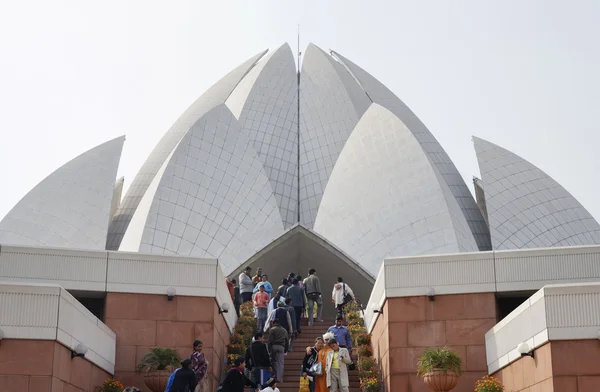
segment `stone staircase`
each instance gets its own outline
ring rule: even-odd
[[[293,351],[288,353],[285,358],[284,367],[284,377],[283,384],[279,386],[280,392],[298,392],[299,387],[300,373],[302,364],[305,354],[305,350],[307,346],[312,346],[316,338],[323,335],[334,323],[333,319],[322,322],[315,322],[315,325],[309,327],[306,319],[302,319],[302,333],[298,335],[293,345]],[[357,370],[349,373],[350,392],[360,392],[359,379]],[[358,358],[354,358],[355,363]]]

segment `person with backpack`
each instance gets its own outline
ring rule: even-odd
[[[309,271],[309,276],[303,280],[307,301],[308,309],[308,324],[309,326],[313,325],[314,311],[315,302],[317,306],[317,316],[316,321],[318,322],[322,321],[322,309],[321,290],[320,279],[315,275],[316,271],[313,267]]]
[[[271,366],[270,356],[265,343],[264,342],[264,337],[262,332],[257,332],[254,336],[254,342],[246,349],[245,358],[246,367],[250,372],[250,379],[257,384],[261,384],[261,371],[271,369],[272,365]]]
[[[286,298],[291,300],[291,304],[294,312],[294,323],[295,321],[294,329],[296,332],[301,333],[301,316],[306,306],[305,299],[304,290],[299,286],[299,282],[295,277],[292,282],[292,286],[288,287]]]
[[[244,375],[245,361],[243,357],[239,357],[235,359],[233,368],[229,370],[222,384],[217,388],[217,392],[244,392],[244,387],[248,386],[252,388],[257,392],[259,392],[258,385]]]
[[[343,278],[337,277],[337,282],[334,286],[332,294],[332,301],[337,310],[338,316],[343,316],[344,311],[344,307],[346,304],[355,300],[355,296],[353,292],[349,286],[343,282]]]

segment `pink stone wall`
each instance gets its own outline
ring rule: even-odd
[[[101,385],[110,375],[100,368],[83,358],[71,358],[71,351],[55,341],[3,339],[0,343],[0,391],[5,392],[95,392],[95,388]]]
[[[522,392],[591,392],[600,391],[600,340],[580,340],[576,341],[556,341],[550,342],[534,350],[534,358],[528,357],[521,358],[494,374],[503,382],[507,391]]]
[[[384,305],[383,316],[379,317],[372,332],[372,340],[375,354],[381,365],[386,391],[403,391],[422,392],[429,391],[420,378],[416,377],[416,362],[426,348],[431,347],[450,346],[461,356],[463,365],[463,374],[457,387],[453,392],[471,392],[477,379],[487,374],[484,334],[496,324],[496,312],[495,297],[493,293],[476,294],[442,295],[431,301],[426,297],[389,298]]]
[[[115,378],[127,386],[136,386],[144,392],[148,391],[143,381],[143,376],[136,374],[135,370],[142,356],[155,346],[175,348],[183,358],[190,357],[193,341],[198,339],[204,342],[204,353],[209,363],[209,372],[211,387],[214,391],[220,378],[230,334],[223,317],[218,314],[218,308],[214,298],[177,296],[171,301],[164,295],[129,294],[125,293],[108,293],[106,299],[105,324],[115,332],[117,339]]]

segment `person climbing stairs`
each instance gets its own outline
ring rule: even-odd
[[[333,319],[324,320],[324,322],[315,322],[313,326],[309,326],[306,317],[301,320],[302,326],[302,333],[297,336],[294,342],[292,352],[288,352],[285,357],[284,378],[283,383],[278,386],[280,392],[298,392],[299,387],[300,375],[302,364],[305,354],[305,350],[307,346],[313,346],[316,338],[321,337],[327,332],[327,329],[335,323]],[[350,392],[360,392],[360,384],[358,376],[358,370],[349,371],[349,388]],[[353,355],[353,359],[356,363],[357,358]]]

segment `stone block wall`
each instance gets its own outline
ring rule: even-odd
[[[211,390],[215,389],[221,375],[226,355],[226,346],[229,342],[230,333],[224,319],[218,312],[218,307],[214,298],[177,296],[169,302],[166,295],[132,294],[126,293],[108,293],[106,299],[105,324],[116,333],[116,352],[115,377],[126,386],[135,386],[147,392],[142,376],[135,372],[136,367],[143,355],[149,352],[155,346],[175,348],[183,358],[189,357],[192,351],[193,340],[200,339],[204,345],[204,353],[209,363],[208,373]]]
[[[71,358],[71,351],[56,341],[35,340],[5,339],[0,342],[0,391],[5,392],[95,392],[95,388],[101,385],[108,378],[110,374],[83,358]]]
[[[491,293],[473,294],[439,295],[432,302],[425,296],[392,298],[388,298],[383,308],[383,313],[377,320],[372,332],[374,352],[381,365],[386,391],[403,391],[422,392],[429,391],[420,378],[416,377],[416,363],[426,348],[448,346],[455,350],[461,357],[463,374],[455,392],[471,392],[477,379],[487,374],[487,369],[484,334],[496,324],[496,314],[495,295]]]
[[[552,341],[534,350],[534,358],[526,357],[518,359],[494,374],[505,385],[506,391],[517,392],[585,392],[600,391],[600,340],[572,340],[570,341]]]

